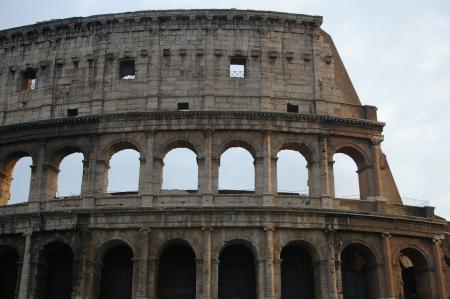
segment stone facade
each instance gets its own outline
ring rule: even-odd
[[[193,253],[194,276],[193,296],[198,299],[224,299],[233,296],[251,299],[291,298],[287,289],[306,298],[360,298],[352,289],[368,298],[409,298],[405,290],[415,292],[418,298],[445,299],[450,281],[443,276],[448,270],[445,262],[447,222],[433,213],[433,208],[403,205],[381,146],[383,124],[377,120],[375,107],[361,104],[331,39],[321,28],[322,17],[270,12],[227,10],[192,10],[186,11],[150,11],[57,20],[0,31],[0,203],[0,260],[9,253],[17,259],[16,280],[12,279],[13,298],[125,298],[104,295],[109,255],[116,247],[131,251],[129,282],[129,298],[165,299],[167,289],[178,289],[163,283],[166,270],[164,257],[171,249],[184,247]],[[248,150],[255,160],[255,192],[224,192],[218,188],[218,171],[221,153],[236,145]],[[197,156],[199,189],[194,192],[162,190],[163,158],[171,149],[190,148]],[[277,193],[276,153],[285,148],[300,152],[308,162],[309,196]],[[136,149],[140,155],[139,191],[127,194],[108,194],[106,190],[110,157],[121,149]],[[226,248],[252,254],[254,295],[228,294],[226,270]],[[332,157],[336,153],[346,153],[357,163],[361,200],[335,198]],[[80,151],[84,156],[81,196],[56,199],[59,165],[64,156]],[[17,159],[29,155],[33,161],[29,201],[23,204],[7,205],[12,171]],[[69,295],[53,295],[50,281],[58,281],[52,269],[53,257],[64,252],[70,257]],[[309,292],[289,284],[289,247],[310,266],[294,270],[312,278]],[[230,77],[229,68],[234,58],[245,68],[243,78]],[[409,281],[414,287],[404,287]]]

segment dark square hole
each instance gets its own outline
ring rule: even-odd
[[[244,57],[231,57],[230,59],[229,72],[229,76],[233,78],[244,78],[246,74],[246,58]]]
[[[185,102],[179,102],[181,103],[177,103],[177,109],[180,110],[189,110],[189,103]]]
[[[133,60],[124,60],[120,61],[120,66],[119,75],[121,79],[126,80],[131,80],[135,79],[136,75],[135,65],[135,61]]]
[[[67,109],[67,116],[69,117],[73,117],[78,116],[78,109]]]
[[[22,72],[22,89],[25,90],[32,90],[36,89],[37,80],[36,71],[36,70],[29,68],[26,69],[26,70]]]
[[[289,103],[287,105],[287,112],[292,113],[297,113],[299,112],[299,108],[298,105],[294,105]]]

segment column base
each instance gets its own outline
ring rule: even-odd
[[[36,201],[32,201],[28,202],[28,211],[31,212],[39,211],[40,209],[40,202]]]
[[[142,194],[141,197],[141,207],[153,207],[154,205],[154,196],[149,194]],[[138,298],[137,296],[136,298]]]
[[[334,204],[334,201],[332,197],[327,195],[322,195],[320,198],[320,207],[322,208],[329,209],[333,209],[334,207],[333,202]]]
[[[214,206],[214,197],[212,193],[204,193],[206,194],[202,194],[202,206],[205,207],[210,207]]]
[[[274,195],[271,193],[267,193],[262,195],[262,206],[266,206],[270,207],[275,205],[274,199]]]
[[[82,200],[82,207],[85,208],[94,208],[95,206],[95,197],[89,196],[91,197],[84,197]]]

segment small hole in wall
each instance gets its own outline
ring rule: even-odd
[[[179,102],[181,103],[177,103],[177,109],[181,111],[185,111],[189,110],[189,103],[185,102]]]
[[[121,61],[120,62],[120,66],[119,75],[121,79],[126,80],[132,80],[136,78],[135,63],[135,61],[133,60],[123,60]]]
[[[23,90],[32,90],[36,89],[37,83],[37,81],[36,70],[29,68],[26,69],[26,70],[22,72],[22,80],[23,84],[22,86]]]
[[[67,116],[69,117],[73,117],[78,116],[78,109],[67,109]]]
[[[229,77],[234,78],[245,78],[246,74],[246,58],[244,57],[231,57],[230,59],[229,72]]]
[[[287,107],[287,112],[292,113],[297,113],[299,112],[299,108],[298,105],[289,104],[288,102]]]

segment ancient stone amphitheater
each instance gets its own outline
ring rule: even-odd
[[[321,29],[322,17],[286,13],[230,10],[176,10],[172,11],[149,11],[56,20],[0,31],[0,203],[0,298],[116,298],[191,299],[398,298],[447,299],[446,240],[447,222],[434,214],[434,208],[403,205],[385,156],[381,149],[383,123],[378,121],[375,107],[361,104],[330,36]],[[220,157],[228,148],[242,147],[254,157],[255,191],[219,190],[218,185]],[[163,159],[168,152],[177,148],[188,148],[197,155],[198,189],[186,191],[162,190]],[[309,195],[277,192],[277,152],[287,149],[297,151],[307,159]],[[124,149],[135,149],[140,155],[139,187],[137,192],[107,193],[109,162],[113,154]],[[360,199],[335,198],[332,155],[341,152],[351,157],[358,167]],[[81,196],[61,198],[56,197],[59,167],[63,157],[76,152],[84,154]],[[33,158],[28,202],[8,205],[13,167],[24,156]]]

